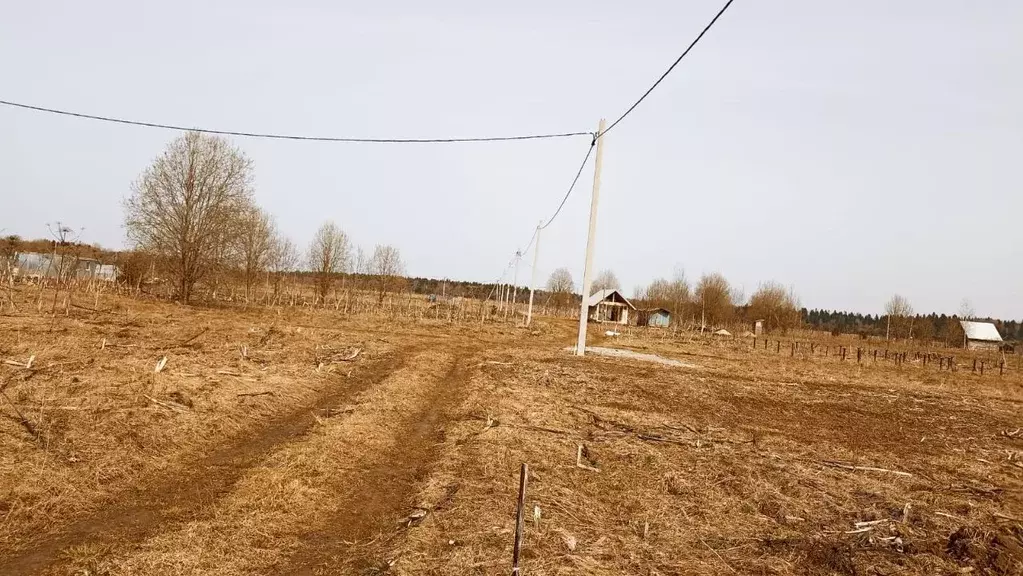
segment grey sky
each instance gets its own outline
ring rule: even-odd
[[[878,313],[893,291],[907,296],[918,311],[954,312],[966,296],[980,315],[1022,318],[1023,246],[1020,241],[1023,82],[1018,69],[1023,51],[1023,3],[1015,1],[738,1],[685,61],[607,140],[596,258],[598,268],[614,268],[627,290],[682,265],[691,279],[718,270],[749,293],[764,279],[794,286],[804,305]],[[164,2],[8,2],[0,20],[0,98],[97,114],[222,129],[346,136],[467,136],[595,129],[601,115],[613,121],[666,68],[720,7],[720,0],[642,2],[517,2]],[[257,198],[290,237],[304,247],[323,218],[335,219],[359,244],[392,243],[401,249],[411,274],[491,281],[537,223],[553,212],[590,142],[580,139],[503,144],[407,145],[314,144],[233,139],[255,161]],[[112,125],[0,107],[0,228],[27,237],[46,236],[46,223],[59,220],[85,229],[84,240],[114,247],[123,244],[121,200],[133,180],[176,134],[168,131]],[[580,281],[592,170],[586,169],[579,188],[542,239],[540,278],[566,265]]]

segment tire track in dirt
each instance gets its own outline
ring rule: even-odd
[[[210,504],[219,500],[228,493],[245,472],[278,447],[303,436],[316,422],[313,411],[342,404],[402,367],[415,350],[411,348],[397,350],[369,363],[343,382],[343,388],[335,386],[323,393],[310,405],[300,407],[267,424],[257,436],[244,436],[224,444],[183,471],[174,470],[163,473],[143,487],[114,495],[109,501],[124,503],[103,508],[100,512],[78,520],[56,533],[30,543],[27,548],[7,558],[0,557],[0,574],[30,575],[41,572],[58,562],[64,550],[81,545],[108,545],[116,543],[120,546],[141,542],[150,536],[176,525],[203,517],[211,512]]]
[[[408,512],[420,483],[427,479],[437,459],[451,408],[455,407],[467,392],[470,354],[460,350],[444,377],[434,384],[418,412],[407,418],[396,436],[399,440],[377,458],[373,466],[360,471],[358,483],[341,495],[329,529],[306,535],[286,566],[280,567],[276,573],[291,576],[320,576],[330,574],[359,574],[384,572],[388,569],[386,554],[393,549],[393,542],[405,532],[399,520]]]

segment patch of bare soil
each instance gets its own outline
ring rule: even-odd
[[[131,539],[87,543],[67,549],[45,574],[255,574],[346,574],[369,573],[388,568],[392,543],[402,535],[413,512],[411,497],[434,463],[435,447],[443,438],[448,408],[465,393],[468,350],[452,344],[442,350],[422,350],[405,356],[402,364],[375,373],[380,377],[361,391],[310,415],[312,422],[303,433],[280,443],[241,470],[233,483],[210,501],[189,503],[202,508],[201,514],[155,518],[152,530]]]
[[[442,379],[435,383],[417,412],[406,419],[396,434],[398,441],[378,457],[375,465],[359,470],[358,483],[341,493],[330,523],[324,530],[305,535],[299,547],[279,573],[296,575],[353,574],[387,572],[393,560],[389,555],[395,541],[410,523],[414,523],[423,510],[411,507],[419,486],[434,465],[439,443],[443,442],[445,421],[449,416],[448,412],[466,392],[467,358],[456,358]]]
[[[352,373],[351,378],[338,381],[310,404],[299,408],[290,413],[266,422],[256,435],[242,437],[221,446],[199,461],[187,463],[185,468],[169,470],[128,491],[115,494],[99,512],[81,519],[45,537],[32,540],[16,555],[0,558],[0,574],[34,574],[62,561],[65,550],[80,547],[102,548],[114,545],[126,546],[180,523],[194,520],[210,512],[209,503],[219,500],[228,493],[244,473],[278,447],[304,435],[315,423],[316,413],[342,404],[401,367],[406,358],[404,351],[366,362]]]

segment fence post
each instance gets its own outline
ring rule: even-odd
[[[876,348],[873,352],[873,362],[875,362],[876,364],[878,351]]]
[[[944,357],[939,357],[939,371],[943,370],[944,368]]]
[[[859,346],[857,349],[857,362],[860,363],[861,361],[861,349]]]
[[[792,343],[791,344],[790,357],[794,357],[796,347],[794,342]]]
[[[973,366],[972,371],[975,372],[977,371],[977,360],[975,359],[973,359]]]
[[[983,359],[980,363],[980,375],[983,376],[984,372],[984,363]]]
[[[889,351],[886,347],[884,358],[886,360],[890,359],[889,358]]]
[[[1003,358],[1000,362],[999,370],[999,374],[1001,377],[1004,373],[1004,365],[1005,363]]]
[[[780,340],[776,342],[776,353],[780,353]]]
[[[845,361],[846,357],[846,347],[843,346],[841,350],[841,357],[842,361]]]

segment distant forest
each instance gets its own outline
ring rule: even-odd
[[[862,334],[870,336],[885,336],[887,327],[887,318],[883,315],[876,315],[802,308],[800,313],[804,326],[819,330],[825,330],[837,334]],[[962,331],[958,321],[962,320],[957,315],[933,314],[925,315],[917,315],[910,317],[913,337],[919,339],[932,339],[952,344],[961,344]],[[971,320],[990,322],[994,323],[1002,337],[1007,340],[1023,340],[1023,324],[1014,320],[1005,321],[991,318],[970,318]]]

